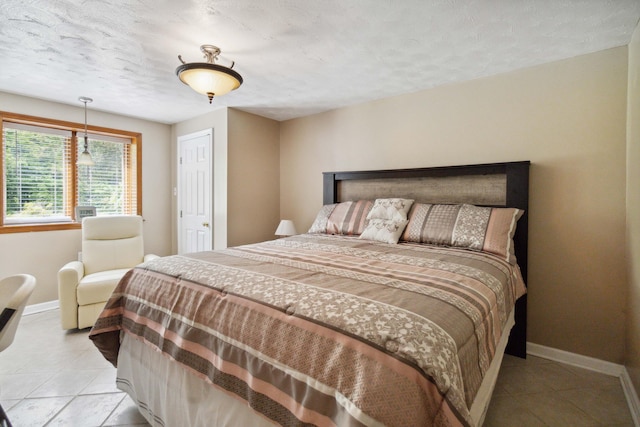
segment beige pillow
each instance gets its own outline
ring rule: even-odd
[[[308,231],[308,233],[326,233],[326,230],[329,217],[335,208],[337,204],[330,204],[322,206],[319,211],[311,227]]]
[[[392,220],[378,219],[374,218],[369,220],[367,226],[360,236],[361,239],[373,240],[387,243],[396,244],[398,241],[408,222],[408,220]]]
[[[367,216],[367,219],[401,220],[407,220],[407,214],[412,205],[414,200],[410,199],[392,198],[387,198],[385,199],[376,199],[372,207]]]
[[[308,232],[311,233],[318,233],[344,235],[359,235],[364,230],[367,219],[367,215],[373,205],[372,201],[366,200],[360,200],[356,201],[348,201],[330,205],[326,205],[322,207]]]
[[[409,222],[402,236],[402,240],[406,241],[466,248],[492,253],[500,256],[512,264],[516,262],[513,239],[515,233],[517,220],[521,217],[524,211],[514,208],[500,208],[482,207],[466,204],[456,205],[424,204],[416,203],[409,214]]]

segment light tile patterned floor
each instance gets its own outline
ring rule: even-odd
[[[496,386],[485,422],[485,427],[510,426],[529,427],[527,426],[635,426],[619,378],[531,356],[525,360],[505,355]]]
[[[148,425],[128,396],[115,387],[116,370],[99,353],[88,338],[88,330],[66,332],[61,329],[58,309],[26,316],[21,319],[14,343],[0,355],[0,401],[14,427],[71,426],[85,427],[98,426],[144,426]]]
[[[105,361],[87,337],[89,330],[64,332],[60,329],[58,309],[23,317],[13,345],[0,354],[0,401],[15,427],[68,426],[90,427],[95,426],[148,426],[130,398],[115,388],[115,368]],[[613,377],[530,356],[526,361],[506,355],[485,423],[485,427],[510,426],[634,426],[618,377]]]

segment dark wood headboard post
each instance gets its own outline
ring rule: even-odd
[[[497,175],[505,177],[506,187],[502,200],[498,203],[489,205],[497,207],[514,207],[524,210],[523,216],[519,219],[514,238],[514,249],[525,283],[527,283],[528,229],[529,161],[515,162],[411,169],[343,172],[323,172],[323,204],[339,203],[339,183],[343,181],[375,179],[375,180],[386,179],[445,178],[451,177]],[[516,302],[515,320],[516,324],[512,329],[506,352],[522,358],[526,357],[527,296],[525,295]],[[429,203],[429,200],[419,200],[424,203]],[[393,197],[404,197],[401,193]],[[466,201],[460,200],[455,203],[461,203]]]
[[[323,205],[331,204],[336,202],[337,198],[337,182],[338,182],[335,178],[336,173],[326,172],[323,175]]]
[[[507,205],[517,207],[524,210],[523,216],[519,219],[514,238],[515,252],[525,284],[529,282],[527,281],[528,263],[528,219],[529,207],[528,203],[529,195],[529,172],[530,162],[524,162],[506,163],[507,183]],[[516,324],[512,329],[509,341],[505,353],[526,359],[527,325],[527,295],[525,294],[516,302],[515,313],[515,318]]]

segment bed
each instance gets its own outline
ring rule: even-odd
[[[493,164],[400,170],[323,173],[324,203],[308,233],[236,248],[160,258],[130,270],[119,284],[89,335],[96,346],[117,368],[117,386],[131,396],[149,423],[155,426],[251,426],[284,425],[355,426],[482,425],[504,352],[524,357],[526,345],[526,301],[528,181],[529,161]]]

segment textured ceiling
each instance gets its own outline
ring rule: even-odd
[[[230,106],[278,120],[299,117],[347,105],[491,75],[628,44],[640,17],[640,0],[218,0],[0,0],[0,90],[80,106],[79,95],[95,98],[90,108],[171,124],[203,114],[218,106]],[[212,43],[222,49],[221,64],[236,62],[234,69],[244,77],[244,83],[237,91],[213,100],[213,105],[179,81],[175,74],[179,54],[188,62],[201,62],[200,45]]]

